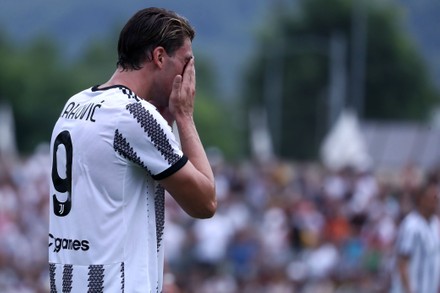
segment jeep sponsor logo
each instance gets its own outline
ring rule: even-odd
[[[48,247],[54,246],[53,252],[59,253],[58,252],[62,249],[64,249],[78,251],[78,250],[87,251],[89,250],[89,241],[87,240],[68,239],[64,238],[58,238],[49,233],[49,243]]]

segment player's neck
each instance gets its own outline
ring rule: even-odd
[[[142,73],[138,70],[132,70],[124,71],[118,68],[107,82],[101,85],[100,87],[105,87],[117,85],[122,85],[128,88],[134,92],[137,96],[143,99],[147,100],[146,97],[148,97],[149,80],[144,78]]]

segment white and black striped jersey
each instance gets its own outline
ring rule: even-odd
[[[95,87],[83,91],[69,99],[55,125],[51,139],[52,172],[50,186],[49,265],[51,292],[162,292],[163,271],[164,190],[157,182],[179,170],[187,161],[170,127],[152,104],[138,98],[130,89],[123,86],[114,86],[102,89]]]
[[[412,286],[412,292],[435,293],[439,293],[440,275],[440,227],[439,220],[435,215],[428,221],[415,210],[406,216],[400,225],[395,245],[396,251],[396,255],[410,256],[409,274],[410,282]],[[402,288],[401,279],[396,265],[393,273],[392,288],[391,293],[397,293],[405,292]]]

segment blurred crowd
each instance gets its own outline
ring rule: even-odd
[[[24,158],[18,158],[14,156],[0,156],[0,292],[9,293],[48,292],[48,221],[50,161],[47,147],[42,147],[31,156]]]
[[[319,164],[302,164],[273,160],[264,163],[250,161],[234,163],[226,162],[219,158],[213,158],[212,163],[216,179],[218,199],[218,210],[213,218],[206,220],[195,220],[184,214],[171,197],[167,198],[165,245],[166,252],[165,293],[305,293],[386,292],[393,259],[393,244],[399,222],[412,207],[411,195],[425,175],[412,166],[391,173],[380,173],[367,169],[346,168],[339,170],[328,170]],[[0,292],[49,292],[49,284],[47,260],[50,159],[46,148],[41,148],[29,157],[17,159],[0,157]]]

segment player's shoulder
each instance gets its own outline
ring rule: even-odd
[[[416,211],[412,211],[406,215],[402,222],[402,226],[403,226],[407,229],[416,230],[420,229],[421,226],[424,225],[424,220],[421,215],[417,212]]]
[[[132,127],[129,125],[135,124],[144,128],[153,127],[166,128],[168,125],[166,121],[162,116],[154,105],[145,100],[140,98],[129,89],[125,87],[121,86],[122,87],[112,88],[111,92],[108,92],[105,100],[110,108],[118,108],[118,118],[117,124],[121,127]]]
[[[117,85],[106,87],[101,87],[98,84],[83,92],[85,95],[89,94],[93,96],[99,96],[99,98],[106,98],[106,102],[110,104],[117,104],[124,107],[128,109],[133,108],[139,108],[141,107],[146,109],[149,111],[156,111],[156,108],[151,104],[137,96],[131,89],[123,85]]]

